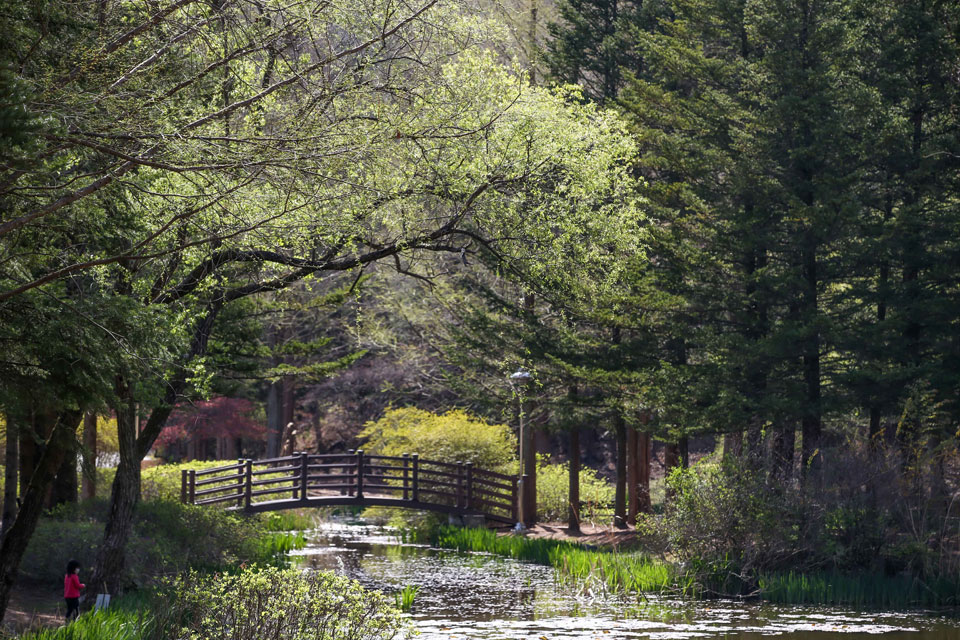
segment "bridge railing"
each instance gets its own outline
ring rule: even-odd
[[[237,463],[203,470],[183,470],[181,481],[181,500],[186,503],[201,505],[219,505],[251,511],[326,504],[393,504],[415,508],[428,508],[460,513],[475,513],[506,522],[515,522],[517,518],[517,485],[514,477],[474,467],[469,463],[451,463],[422,459],[417,454],[397,456],[367,455],[362,450],[345,454],[312,454],[304,453],[264,460],[240,459]]]

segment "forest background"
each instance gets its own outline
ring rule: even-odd
[[[652,506],[626,462],[654,438],[666,443],[667,466],[687,467],[691,436],[722,434],[727,462],[711,475],[677,476],[673,550],[707,559],[735,557],[737,568],[872,568],[933,578],[955,572],[960,521],[955,514],[960,363],[958,214],[960,11],[954,3],[834,0],[588,0],[505,4],[431,1],[113,3],[4,3],[0,166],[0,406],[5,414],[7,473],[19,468],[20,506],[8,475],[0,564],[0,611],[4,608],[21,559],[44,506],[76,491],[77,430],[85,414],[115,415],[119,462],[94,581],[117,585],[140,494],[140,466],[165,428],[185,424],[175,413],[236,397],[264,408],[267,456],[280,450],[286,425],[293,422],[303,446],[350,448],[363,424],[391,406],[457,407],[502,422],[520,402],[536,432],[562,434],[553,447],[562,457],[578,448],[581,431],[608,441],[615,473],[617,524]],[[535,381],[522,391],[506,381],[520,367]],[[714,528],[693,531],[695,518]]]

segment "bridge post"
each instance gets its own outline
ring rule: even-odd
[[[511,513],[512,520],[515,522],[520,522],[519,511],[519,495],[517,478],[513,477],[510,481],[511,485],[511,492],[512,496],[511,505],[512,508]]]
[[[356,453],[356,496],[358,500],[363,500],[363,477],[364,455],[363,450],[357,450]]]
[[[348,496],[353,497],[354,495],[354,486],[348,479],[346,492]],[[350,469],[353,463],[347,462],[344,464],[343,471],[342,475],[349,476],[350,474]],[[355,455],[356,451],[351,449],[348,452],[349,455]]]
[[[184,469],[181,472],[181,503],[187,504],[187,498],[188,474],[188,470]]]
[[[409,477],[409,454],[403,452],[402,456],[403,474],[403,500],[409,500],[409,491],[408,487]]]
[[[473,463],[469,462],[465,464],[466,482],[466,486],[465,509],[469,511],[473,509]]]
[[[252,501],[252,466],[253,462],[252,459],[245,459],[244,482],[244,506],[245,510],[249,511]]]
[[[412,456],[412,502],[419,502],[419,454],[415,453]]]
[[[292,499],[296,500],[299,499],[299,485],[300,483],[299,474],[298,474],[290,478],[291,483]],[[298,452],[292,452],[291,457],[295,458],[298,456]]]
[[[236,481],[244,480],[245,477],[243,464],[244,465],[245,461],[243,458],[238,458],[237,461],[238,468],[236,476]],[[237,493],[241,494],[237,501],[237,508],[243,507],[243,499],[242,490]],[[235,482],[236,485],[240,482]]]
[[[309,461],[309,453],[305,452],[300,452],[300,502],[307,502],[308,498],[308,493]]]
[[[189,495],[189,504],[195,504],[196,498],[196,470],[192,469],[189,472],[189,489],[188,487]]]
[[[464,464],[458,460],[457,465],[456,489],[455,506],[459,509],[463,508],[463,486]]]

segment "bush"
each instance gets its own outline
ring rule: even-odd
[[[729,573],[750,574],[762,570],[774,570],[803,561],[803,557],[808,555],[810,541],[803,516],[803,504],[784,491],[779,491],[765,484],[761,474],[726,463],[722,464],[703,462],[686,469],[675,468],[667,480],[667,487],[673,494],[662,517],[655,521],[665,538],[673,555],[691,569],[703,572],[709,582],[725,582]]]
[[[124,583],[128,586],[140,586],[153,583],[158,577],[192,568],[217,569],[241,562],[268,561],[277,549],[288,543],[275,541],[268,544],[262,541],[266,536],[266,528],[261,520],[219,510],[180,504],[171,500],[151,500],[139,503],[133,531],[128,544]],[[102,536],[108,509],[108,501],[99,499],[78,504],[60,506],[40,520],[21,564],[21,575],[25,580],[55,588],[62,584],[64,567],[67,559],[74,558],[87,570],[93,565]]]
[[[464,462],[488,470],[498,471],[508,470],[515,464],[517,441],[510,428],[506,425],[489,423],[459,410],[451,411],[441,415],[414,408],[389,409],[380,420],[367,423],[359,436],[368,440],[365,449],[372,454],[398,456],[404,453],[419,453],[422,457],[449,463]]]
[[[544,456],[538,456],[537,475],[537,506],[538,518],[542,521],[565,521],[568,516],[569,494],[569,463],[550,464]],[[612,504],[614,500],[615,488],[590,468],[581,468],[579,476],[581,509],[580,514],[581,520],[593,522],[609,519],[612,515]]]
[[[327,572],[302,572],[298,570],[254,567],[233,575],[220,574],[206,577],[192,572],[177,579],[161,593],[162,606],[167,607],[163,624],[170,637],[188,637],[194,640],[261,640],[265,638],[282,638],[286,640],[389,640],[407,629],[402,618],[382,593],[365,589],[353,580]]]

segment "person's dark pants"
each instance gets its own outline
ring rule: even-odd
[[[66,621],[68,622],[72,620],[77,618],[79,614],[79,598],[65,598],[66,603],[67,607],[66,614]]]

